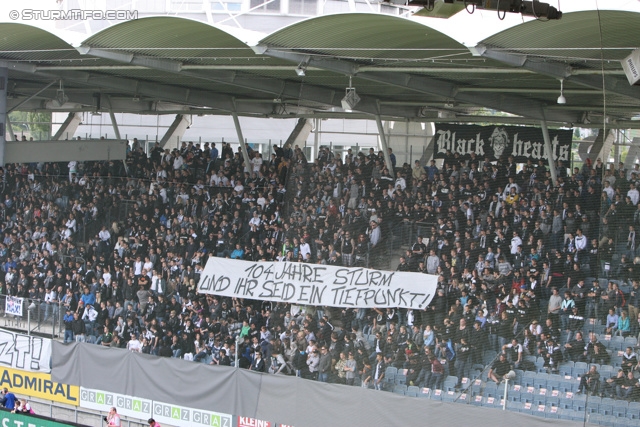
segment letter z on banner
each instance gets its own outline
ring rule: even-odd
[[[368,307],[399,307],[417,309],[422,309],[427,306],[435,294],[438,276],[409,272],[394,272],[360,268],[352,268],[313,264],[282,262],[253,262],[210,257],[202,274],[198,286],[198,292],[224,296],[286,302],[302,305],[367,308]]]

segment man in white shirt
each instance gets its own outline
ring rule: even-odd
[[[395,182],[394,188],[396,188],[400,185],[400,189],[404,191],[406,188],[406,181],[400,172],[397,173],[397,178]]]
[[[82,319],[85,323],[86,333],[88,335],[94,335],[95,322],[98,315],[98,313],[90,303],[85,308]]]
[[[99,233],[99,237],[101,241],[107,244],[108,244],[111,237],[110,233],[107,229],[104,225]]]
[[[375,247],[379,242],[381,238],[381,231],[377,222],[375,221],[371,221],[370,224],[370,230],[369,239],[372,246]]]
[[[175,170],[179,170],[182,166],[184,162],[184,160],[181,155],[177,154],[173,162],[173,169]]]
[[[311,252],[311,251],[309,243],[307,243],[305,237],[301,238],[300,248],[300,252],[302,255],[304,260],[305,258],[306,260],[308,253],[310,256]]]
[[[580,258],[582,254],[586,251],[588,242],[588,238],[585,236],[580,228],[578,228],[576,237],[574,238],[574,242],[576,250],[578,255],[578,259]]]
[[[261,167],[263,163],[263,160],[261,154],[256,152],[251,162],[253,166],[253,172],[259,172]]]
[[[609,181],[604,181],[604,187],[602,191],[603,191],[606,193],[609,200],[612,200],[614,195],[614,191]]]
[[[127,348],[129,351],[136,352],[141,352],[142,345],[137,336],[135,333],[131,333],[131,338],[129,342],[127,344]]]
[[[69,175],[69,181],[72,182],[73,182],[73,175],[76,174],[77,174],[77,161],[76,161],[73,160],[68,163]]]
[[[627,193],[627,195],[631,200],[634,206],[636,206],[637,205],[640,198],[640,192],[635,188],[635,184],[634,183],[630,183],[630,188]]]
[[[510,251],[511,255],[516,255],[518,246],[521,246],[523,242],[519,236],[517,231],[513,231],[513,237],[511,240],[510,247]]]
[[[46,322],[52,313],[54,320],[57,316],[58,311],[58,307],[57,292],[52,287],[45,295],[44,301],[45,303],[45,312],[43,322]]]

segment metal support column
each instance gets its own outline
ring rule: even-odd
[[[0,69],[0,166],[4,167],[5,163],[6,130],[7,112],[7,92],[8,74],[8,70],[5,66]]]
[[[189,117],[185,115],[181,114],[177,114],[176,117],[159,142],[160,147],[164,148],[168,148],[168,144],[175,139],[177,141],[182,138],[187,128],[191,125],[191,121]],[[149,139],[147,135],[146,140],[147,142]],[[179,144],[176,145],[179,147]]]
[[[9,134],[9,141],[16,141],[15,135],[13,129],[10,119],[9,114],[7,114],[6,119],[7,127],[7,131]]]
[[[247,149],[246,150],[245,142],[237,113],[234,108],[232,115],[237,134],[243,157],[245,164],[245,171],[251,171],[252,169]],[[235,105],[235,100],[234,103]]]
[[[382,117],[378,114],[375,116],[379,134],[379,140],[381,148],[387,168],[389,171],[391,176],[395,178],[395,174],[392,165],[390,157],[388,151],[388,147],[381,118]]]
[[[111,109],[109,112],[109,114],[110,118],[115,135],[116,139],[120,140],[121,138],[115,115]]]
[[[322,121],[322,120],[318,118],[314,118],[314,122],[315,127],[314,132],[314,141],[313,152],[309,160],[313,161],[313,160],[317,158],[319,150],[319,136],[320,128]]]
[[[618,163],[621,161],[620,144],[620,139],[621,141],[620,134],[620,130],[618,129],[614,132],[616,132],[616,139],[614,142],[614,168],[617,168]]]
[[[58,130],[52,138],[52,140],[67,140],[72,139],[75,133],[81,122],[82,118],[81,114],[79,113],[70,112],[65,120]]]
[[[115,115],[113,112],[111,99],[110,96],[107,96],[107,100],[109,104],[109,114],[112,125],[115,135],[116,139],[120,140],[122,138],[121,137]]]
[[[549,157],[548,161],[553,185],[555,186],[557,181],[557,173],[555,165],[554,156],[554,152],[552,148],[548,130],[546,121],[542,119],[541,123],[541,127],[543,135],[545,147],[545,151]]]

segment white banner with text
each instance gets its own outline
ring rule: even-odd
[[[51,372],[51,340],[42,337],[25,335],[2,329],[0,329],[0,366],[8,368],[12,368],[29,371],[36,371],[48,373]]]
[[[22,317],[23,306],[24,298],[15,297],[11,296],[6,296],[5,303],[5,314],[10,314],[10,315]]]
[[[396,272],[315,264],[284,262],[253,262],[210,257],[202,274],[198,286],[199,293],[232,297],[256,299],[304,305],[369,308],[399,307],[417,309],[424,309],[435,295],[438,276],[411,272]]]

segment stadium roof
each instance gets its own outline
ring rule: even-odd
[[[433,18],[404,18],[382,14],[354,13],[321,16],[298,22],[259,39],[253,34],[236,34],[209,24],[177,17],[161,16],[122,22],[93,35],[75,46],[40,28],[20,23],[0,23],[0,61],[9,68],[9,107],[23,110],[92,111],[98,110],[139,113],[237,114],[262,117],[370,117],[378,113],[385,118],[422,121],[536,123],[544,119],[554,125],[602,126],[605,116],[609,127],[631,128],[640,123],[640,87],[630,86],[619,62],[640,46],[640,13],[625,11],[582,11],[566,13],[560,21],[531,20],[493,35],[470,47],[429,26]],[[350,78],[361,100],[350,114],[340,105]],[[61,106],[55,101],[58,91],[63,90],[69,101]],[[557,103],[562,79],[567,104]],[[304,75],[297,75],[296,67],[304,68]]]

